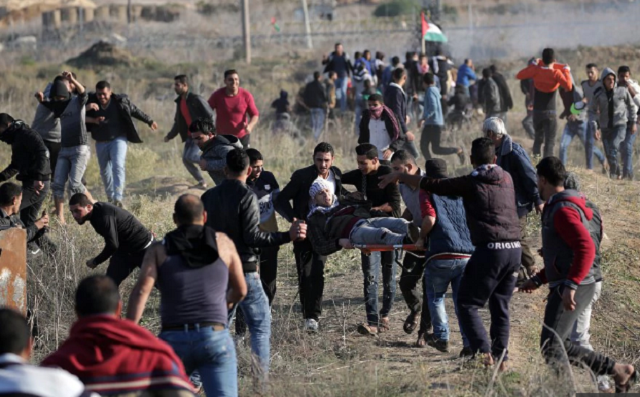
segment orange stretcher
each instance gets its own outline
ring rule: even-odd
[[[359,249],[367,256],[374,252],[394,252],[395,256],[394,260],[398,266],[404,268],[401,261],[402,255],[405,250],[408,254],[413,255],[419,258],[423,258],[426,256],[420,253],[426,252],[424,248],[417,248],[415,244],[384,245],[362,244],[353,244],[354,248]]]

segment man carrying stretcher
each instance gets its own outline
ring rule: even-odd
[[[310,188],[309,193],[313,202],[308,217],[309,235],[314,251],[321,255],[329,255],[338,251],[342,248],[351,249],[358,245],[382,245],[395,246],[405,244],[413,244],[419,238],[419,229],[405,219],[386,217],[374,219],[369,211],[371,206],[366,203],[344,200],[341,204],[335,195],[333,195],[326,180],[317,179]]]

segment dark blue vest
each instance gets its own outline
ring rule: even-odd
[[[436,212],[436,222],[433,228],[429,234],[429,244],[427,258],[443,253],[473,254],[475,248],[471,241],[469,230],[467,226],[465,212],[462,198],[456,198],[436,195],[432,193],[431,200]]]

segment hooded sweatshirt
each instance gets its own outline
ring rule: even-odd
[[[203,145],[201,158],[207,161],[206,169],[213,179],[214,174],[215,176],[224,178],[224,174],[223,170],[226,165],[226,157],[229,152],[235,149],[243,149],[242,145],[237,137],[232,135],[216,135],[215,138],[209,140]]]
[[[127,320],[122,320],[110,315],[96,315],[81,318],[72,326],[69,337],[56,352],[45,358],[41,365],[48,367],[59,367],[78,377],[88,389],[105,395],[119,393],[149,390],[167,390],[191,392],[192,388],[186,376],[182,362],[170,346],[147,330]]]
[[[602,90],[596,91],[593,101],[589,105],[589,113],[594,117],[598,115],[597,120],[601,129],[611,129],[617,126],[626,125],[628,121],[636,122],[638,109],[626,87],[616,87],[617,75],[611,68],[604,68],[601,79],[603,86]],[[614,75],[614,90],[608,91],[604,85],[604,79],[610,75]]]
[[[589,231],[587,223],[593,218],[593,211],[587,207],[585,199],[580,193],[574,190],[565,190],[554,195],[547,201],[542,216],[542,234],[544,269],[537,274],[538,280],[544,283],[549,282],[551,287],[563,284],[574,290],[579,286],[596,282],[592,268],[596,254],[595,245]]]
[[[520,241],[521,237],[520,225],[517,213],[515,192],[513,182],[510,174],[497,165],[483,165],[474,170],[470,175],[455,178],[443,179],[436,179],[422,178],[420,188],[431,193],[443,196],[457,196],[462,197],[471,238],[473,245],[477,247],[494,242],[511,242]]]

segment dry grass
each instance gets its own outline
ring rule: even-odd
[[[538,353],[538,339],[545,295],[543,291],[530,295],[516,295],[512,302],[511,370],[499,375],[472,365],[465,365],[456,358],[461,342],[450,299],[447,303],[452,328],[452,354],[441,354],[430,348],[420,350],[412,347],[416,337],[406,335],[400,330],[407,311],[399,292],[391,315],[392,331],[379,338],[365,338],[355,333],[355,326],[364,319],[361,270],[358,255],[353,252],[341,252],[331,257],[327,263],[324,309],[320,335],[309,335],[303,332],[297,293],[297,278],[291,247],[287,245],[280,250],[278,290],[273,311],[271,395],[322,396],[414,396],[437,395],[482,396],[524,396],[565,395],[573,391],[596,391],[588,371],[574,369],[575,382],[557,378],[543,362]],[[153,116],[160,124],[162,133],[154,134],[142,127],[144,144],[130,146],[127,167],[129,193],[125,203],[141,221],[160,236],[172,228],[170,215],[175,195],[185,190],[190,180],[180,161],[181,147],[180,142],[162,143],[162,136],[170,127],[175,106],[170,85],[173,74],[186,70],[207,94],[218,85],[221,66],[186,65],[166,67],[159,65],[155,70],[96,70],[79,72],[80,80],[90,85],[101,78],[109,78],[116,92],[127,92],[139,107]],[[603,269],[606,278],[603,297],[594,310],[593,345],[614,357],[634,362],[640,355],[640,319],[638,302],[640,271],[637,266],[640,235],[636,226],[638,209],[638,184],[612,181],[578,170],[586,193],[601,207],[608,239],[605,244]],[[83,264],[102,249],[102,240],[87,226],[70,225],[63,227],[53,224],[51,235],[61,248],[55,260],[35,259],[29,263],[29,304],[37,315],[39,332],[34,360],[36,362],[55,349],[66,336],[74,318],[73,308],[74,290],[79,280],[92,272],[104,273],[104,266],[93,272]],[[59,66],[13,67],[0,82],[0,103],[3,110],[30,121],[36,104],[28,90],[42,88]],[[310,163],[313,141],[301,145],[287,136],[272,136],[266,116],[255,134],[252,144],[265,154],[267,169],[273,171],[283,186],[291,172]],[[282,86],[294,93],[299,82],[282,77],[313,70],[317,64],[299,60],[283,66],[279,61],[266,61],[250,68],[242,67],[243,84],[255,94],[259,106],[265,116],[270,102]],[[325,138],[337,147],[336,164],[344,170],[355,168],[355,141],[349,120],[343,120],[343,131],[330,131]],[[249,347],[239,347],[240,394],[254,394],[249,374]],[[158,297],[155,291],[144,315],[143,325],[155,332],[159,329]],[[92,160],[86,175],[90,189],[99,198],[104,198],[96,162]],[[467,146],[479,134],[476,130],[446,138]],[[532,216],[529,227],[532,245],[539,246],[538,223]],[[572,164],[581,163],[579,143],[574,143],[570,149]],[[127,298],[136,277],[130,277],[122,286],[123,297]],[[8,162],[9,150],[4,144],[0,149],[0,163]],[[519,128],[512,131],[517,140],[530,147]],[[509,116],[514,127],[523,114],[516,111]],[[522,97],[516,92],[515,101],[521,103]]]

